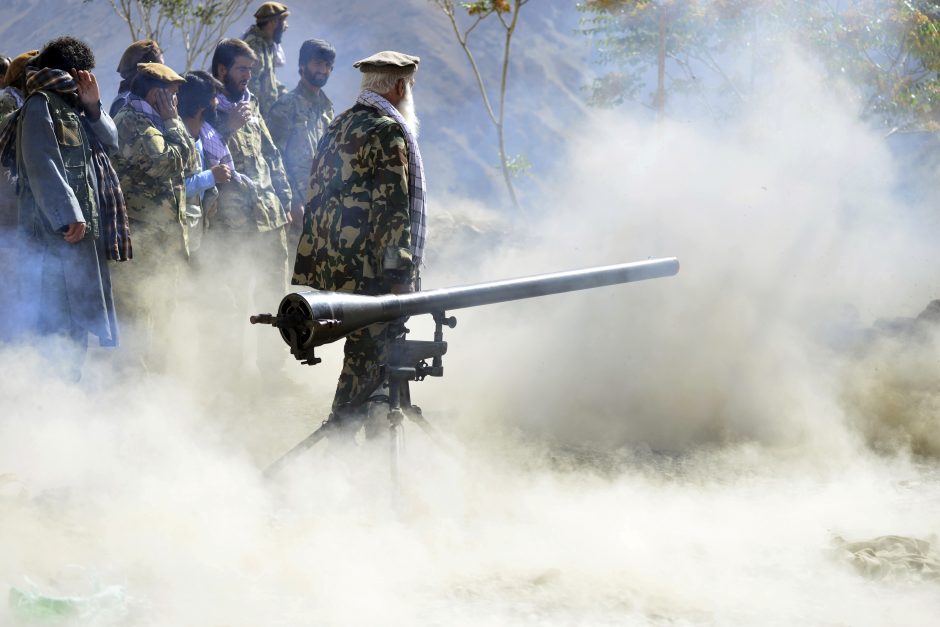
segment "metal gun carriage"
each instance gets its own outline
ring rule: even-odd
[[[447,344],[443,339],[443,327],[455,328],[457,319],[446,315],[447,311],[671,276],[678,274],[679,264],[675,257],[642,261],[397,295],[370,296],[313,290],[289,294],[281,301],[277,314],[261,314],[250,317],[251,324],[268,324],[277,328],[295,358],[305,364],[313,365],[322,361],[314,354],[316,348],[343,338],[353,332],[376,323],[401,321],[414,315],[431,314],[435,322],[434,341],[406,340],[403,335],[391,343],[388,362],[385,367],[389,401],[388,418],[391,430],[393,478],[398,476],[398,458],[402,445],[402,424],[405,414],[433,436],[433,431],[417,407],[411,404],[409,381],[443,376],[443,356],[447,351]],[[326,436],[336,425],[328,419],[321,427],[267,469],[266,474],[274,473],[286,461]]]

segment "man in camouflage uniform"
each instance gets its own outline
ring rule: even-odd
[[[321,89],[329,79],[336,56],[334,47],[324,40],[312,39],[304,42],[300,50],[299,61],[300,80],[294,90],[280,97],[271,109],[266,119],[272,136],[281,153],[290,183],[293,198],[292,215],[293,225],[299,229],[301,225],[303,204],[307,194],[311,166],[318,142],[334,117],[333,104]]]
[[[224,91],[218,95],[217,120],[211,122],[223,137],[232,157],[234,169],[241,176],[219,189],[218,209],[204,243],[209,264],[233,275],[229,285],[233,291],[240,320],[250,311],[249,298],[253,298],[256,307],[268,308],[279,303],[287,288],[288,274],[287,227],[292,196],[280,154],[258,109],[258,102],[247,88],[257,59],[251,48],[239,39],[227,39],[218,44],[212,60],[212,75],[223,84]],[[258,334],[258,365],[262,372],[274,372],[284,368],[286,356],[283,345],[278,339],[266,334]]]
[[[318,289],[372,295],[414,291],[426,235],[425,192],[423,166],[417,143],[418,127],[411,95],[419,58],[395,52],[382,52],[354,64],[362,73],[362,90],[355,106],[337,116],[320,142],[313,166],[302,234],[297,251],[292,283]],[[331,419],[355,432],[368,413],[373,434],[379,417],[384,417],[388,405],[370,400],[381,400],[389,340],[400,331],[401,325],[377,324],[348,335],[344,348],[345,356],[334,399]]]
[[[290,13],[286,5],[276,2],[264,2],[255,13],[256,23],[244,34],[243,39],[253,50],[258,61],[248,88],[257,98],[262,116],[266,119],[271,108],[278,98],[287,92],[286,86],[279,82],[276,75],[276,69],[284,65],[286,60],[281,43],[283,34],[288,28],[287,19]]]
[[[114,275],[115,293],[122,315],[139,325],[140,343],[128,350],[142,352],[140,356],[130,355],[135,361],[140,357],[147,368],[162,369],[166,352],[157,347],[165,344],[169,336],[169,324],[174,308],[178,281],[188,259],[185,178],[199,168],[195,145],[178,114],[175,94],[184,79],[167,66],[156,63],[140,63],[126,104],[120,109],[115,119],[120,141],[120,149],[114,160],[123,188],[134,239],[135,258],[132,264],[124,264]]]
[[[116,70],[121,78],[117,94],[108,111],[113,118],[127,101],[130,94],[132,83],[137,74],[139,63],[153,63],[164,64],[164,53],[155,40],[146,39],[133,42],[123,53]]]

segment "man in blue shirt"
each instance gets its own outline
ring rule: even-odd
[[[186,83],[180,86],[178,94],[178,109],[181,117],[190,134],[194,139],[202,168],[198,173],[186,178],[187,212],[190,254],[192,259],[201,242],[202,235],[214,211],[217,198],[216,185],[231,182],[234,170],[230,155],[221,138],[207,121],[207,117],[213,119],[217,104],[217,93],[223,89],[222,84],[206,71],[195,71],[185,74]],[[208,144],[210,148],[208,156],[205,149]],[[221,150],[224,154],[216,154]]]

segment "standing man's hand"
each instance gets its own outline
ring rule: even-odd
[[[100,90],[95,76],[91,72],[84,70],[77,71],[73,69],[72,73],[76,80],[79,100],[85,112],[91,120],[96,120],[100,118]]]
[[[64,234],[64,238],[66,242],[73,244],[77,243],[84,238],[86,231],[86,224],[82,222],[69,224]]]
[[[170,94],[164,89],[156,89],[155,104],[154,108],[165,122],[178,117],[176,94]]]
[[[227,165],[221,163],[211,167],[211,170],[213,174],[214,182],[217,184],[226,183],[232,180],[232,174]]]
[[[235,105],[233,112],[228,117],[228,127],[231,132],[237,131],[248,123],[252,115],[250,105],[246,102],[240,102]]]

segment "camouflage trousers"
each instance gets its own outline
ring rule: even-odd
[[[370,394],[384,382],[390,342],[401,329],[400,324],[378,323],[364,328],[348,335],[344,347],[344,361],[334,397],[333,408],[334,413],[355,411],[365,404]]]
[[[187,262],[181,225],[157,225],[135,221],[131,225],[133,248],[133,259],[122,263],[111,264],[112,285],[117,316],[125,331],[121,351],[121,362],[133,364],[142,364],[147,370],[165,371],[167,366],[167,346],[174,335],[172,320],[176,308],[180,280],[187,271]]]

